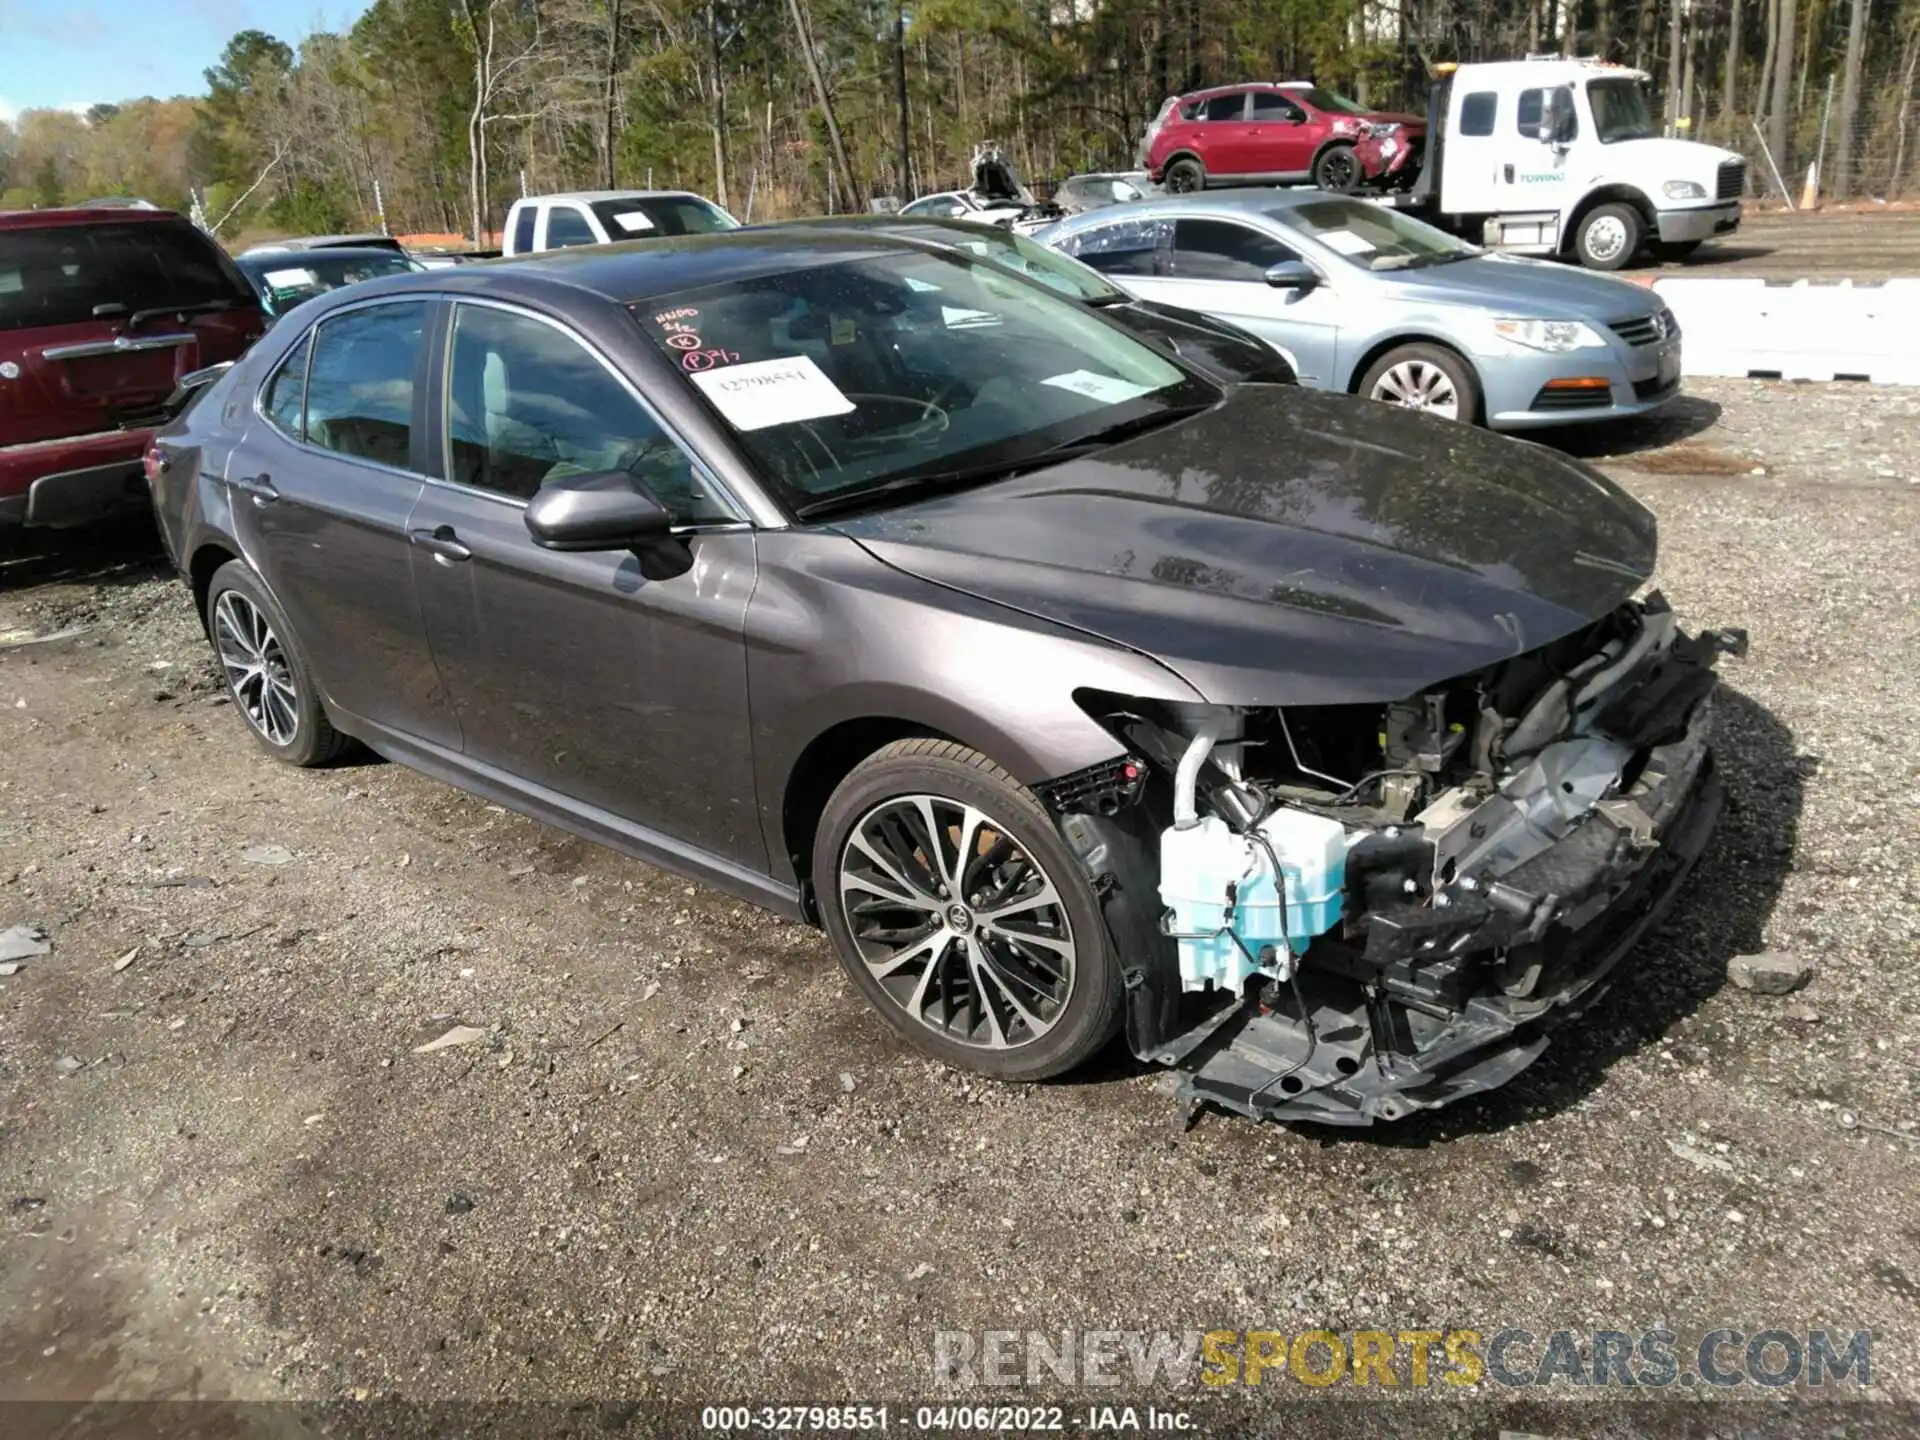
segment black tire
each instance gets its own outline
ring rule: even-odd
[[[1610,202],[1596,207],[1582,218],[1574,238],[1574,251],[1580,263],[1586,268],[1606,272],[1617,271],[1631,264],[1641,251],[1645,236],[1644,220],[1635,206],[1622,202]]]
[[[1069,1071],[1102,1049],[1120,1028],[1122,997],[1120,966],[1086,873],[1035,796],[984,755],[950,741],[919,739],[891,743],[858,765],[834,791],[817,826],[812,871],[820,915],[840,962],[855,985],[893,1029],[917,1049],[952,1066],[1009,1081],[1041,1080]],[[882,948],[901,934],[885,923],[913,913],[871,898],[851,904],[843,897],[843,861],[855,828],[882,814],[889,802],[928,796],[949,807],[973,807],[1024,854],[1005,861],[1030,885],[1033,867],[1060,902],[1025,913],[1055,915],[1053,933],[1066,941],[1072,957],[1067,990],[1042,1031],[1003,1049],[956,1038],[948,1031],[964,1016],[973,1030],[1014,1040],[1025,1022],[1002,1007],[1011,1024],[981,1021],[967,998],[980,988],[962,969],[958,1011],[949,985],[920,981],[914,994],[928,997],[917,1015],[886,989],[862,951],[852,926],[880,935]],[[1005,934],[994,929],[983,906],[976,922],[967,906],[947,905],[945,914],[926,915],[927,938],[902,941],[897,953],[940,946],[925,969],[967,964],[967,955],[989,955],[988,940],[1000,947],[995,977],[1007,973]],[[1000,879],[990,860],[1001,848],[998,841],[955,868],[967,880],[989,886]],[[952,866],[962,849],[945,816],[936,816],[936,845],[955,847],[952,858],[942,852],[941,866]],[[936,996],[948,1007],[947,1031],[923,1017]],[[912,987],[921,971],[895,970],[895,987]],[[950,916],[955,908],[967,913],[964,932],[955,932]],[[1023,992],[1036,1013],[1048,1009],[1032,992]],[[955,933],[979,937],[953,950]],[[1021,933],[1038,933],[1023,915]],[[1026,946],[1035,957],[1053,953]]]
[[[349,741],[332,727],[321,702],[306,655],[285,614],[243,561],[235,560],[222,565],[213,576],[206,597],[207,628],[232,701],[257,743],[278,761],[303,768],[323,765],[337,758]],[[266,676],[245,681],[230,660],[243,656],[248,643],[256,643],[270,664],[277,653],[282,668],[274,674],[285,682],[270,694]],[[258,632],[243,634],[248,610],[266,623],[266,642],[260,642]],[[282,739],[273,736],[289,713],[293,723]],[[283,691],[290,688],[293,700],[287,704]]]
[[[1337,144],[1326,147],[1315,160],[1312,171],[1314,186],[1326,191],[1343,194],[1351,193],[1360,186],[1361,168],[1351,145]]]
[[[1440,408],[1430,409],[1425,412],[1471,424],[1478,421],[1482,396],[1477,377],[1470,364],[1454,351],[1429,343],[1409,343],[1394,348],[1379,357],[1364,374],[1357,389],[1358,395],[1390,404],[1399,403],[1389,394],[1375,393],[1383,388],[1382,382],[1398,368],[1407,367],[1418,377],[1421,366],[1437,369],[1451,386],[1455,397],[1455,413],[1450,415]]]
[[[1196,157],[1182,156],[1169,164],[1165,169],[1164,188],[1169,194],[1198,193],[1206,188],[1206,173],[1203,165]]]
[[[1655,257],[1664,262],[1682,262],[1696,253],[1704,242],[1700,239],[1680,242],[1655,241],[1652,246]]]

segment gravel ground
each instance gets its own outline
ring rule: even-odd
[[[1920,682],[1920,393],[1703,381],[1663,419],[1562,441],[1606,465],[1662,516],[1664,588],[1689,624],[1750,626],[1752,656],[1728,664],[1721,749],[1732,805],[1688,892],[1616,990],[1504,1093],[1435,1116],[1346,1137],[1212,1118],[1185,1132],[1163,1081],[1116,1054],[1068,1084],[1006,1087],[940,1069],[898,1046],[844,983],[820,936],[377,761],[297,774],[261,756],[220,694],[187,600],[139,533],[42,539],[0,561],[0,925],[43,925],[53,946],[0,985],[0,1397],[905,1400],[939,1394],[929,1359],[936,1329],[1476,1328],[1871,1329],[1873,1395],[1920,1401],[1920,1144],[1838,1124],[1841,1111],[1912,1133],[1920,1020]],[[1774,999],[1726,984],[1728,959],[1771,946],[1814,964],[1806,990]],[[1323,1397],[1314,1429],[1378,1429],[1329,1391]],[[456,1023],[486,1032],[476,1044],[415,1053]]]

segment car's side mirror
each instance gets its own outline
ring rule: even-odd
[[[1295,260],[1278,262],[1268,267],[1264,273],[1265,283],[1275,289],[1305,292],[1317,287],[1321,280],[1311,267],[1303,262]]]
[[[556,551],[602,551],[631,549],[666,536],[672,524],[671,515],[643,485],[625,472],[616,471],[564,477],[547,483],[530,499],[523,520],[536,545]]]

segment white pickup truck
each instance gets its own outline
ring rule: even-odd
[[[1526,254],[1572,256],[1591,269],[1616,271],[1650,247],[1661,258],[1681,258],[1706,239],[1736,230],[1747,179],[1745,159],[1728,149],[1660,135],[1643,72],[1593,59],[1532,58],[1442,67],[1430,99],[1424,155],[1410,187],[1381,196],[1385,202],[1494,248]],[[1410,139],[1388,130],[1355,147],[1365,172],[1404,185],[1407,159],[1393,153]]]

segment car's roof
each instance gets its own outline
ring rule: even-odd
[[[1197,214],[1268,214],[1317,202],[1349,200],[1362,204],[1372,203],[1359,197],[1336,194],[1316,189],[1246,188],[1171,195],[1151,196],[1119,206],[1086,212],[1059,222],[1065,226],[1082,223],[1110,223],[1123,218],[1154,214],[1190,212]]]
[[[522,197],[527,204],[536,201],[574,201],[590,203],[609,201],[634,200],[658,198],[705,198],[686,190],[599,190],[593,191],[555,192],[534,196]]]
[[[296,249],[253,249],[235,257],[235,261],[244,271],[265,270],[278,267],[294,267],[331,261],[378,260],[405,263],[409,257],[390,248],[371,246],[328,246]]]
[[[169,222],[186,223],[185,218],[173,211],[114,206],[110,207],[76,207],[21,211],[0,211],[0,228],[9,229],[50,228],[63,226]]]
[[[889,251],[928,253],[929,247],[903,237],[805,226],[790,228],[754,228],[572,248],[371,280],[351,288],[357,298],[422,291],[450,294],[491,294],[531,299],[560,290],[586,291],[623,306],[709,285],[743,282]],[[923,223],[910,216],[906,224]]]
[[[1478,80],[1529,81],[1534,84],[1550,84],[1581,78],[1613,78],[1650,79],[1646,71],[1590,57],[1462,63],[1454,73],[1457,80],[1461,73],[1470,72],[1469,78]]]

